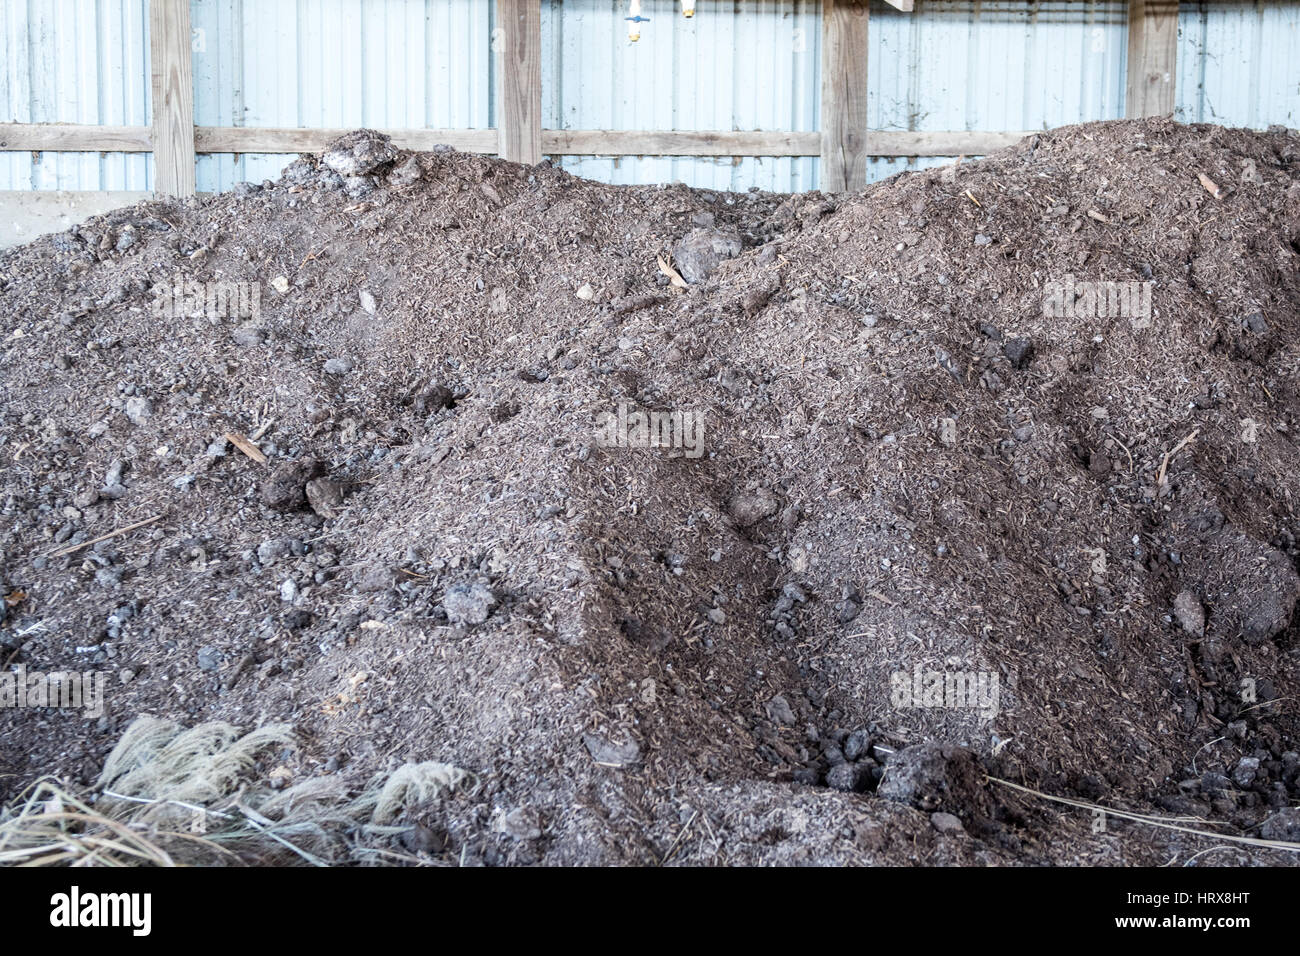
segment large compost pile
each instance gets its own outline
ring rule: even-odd
[[[281,180],[194,202],[147,201],[0,255],[0,655],[10,671],[104,674],[103,713],[52,707],[0,707],[0,791],[11,797],[43,773],[92,788],[109,751],[136,717],[290,726],[298,746],[264,753],[249,774],[276,787],[327,776],[352,789],[405,763],[440,761],[465,775],[393,810],[392,859],[456,863],[1125,863],[1290,861],[1295,855],[1234,840],[1300,841],[1300,575],[1300,141],[1292,131],[1254,132],[1144,120],[1044,132],[990,158],[893,178],[855,195],[732,195],[672,187],[615,187],[451,150],[409,155],[365,130],[289,165]],[[1125,810],[1225,836],[1222,841],[1107,815],[1094,806]]]

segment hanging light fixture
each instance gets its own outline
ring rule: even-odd
[[[685,18],[693,18],[695,11],[696,0],[681,0],[682,13]]]
[[[640,25],[644,22],[649,22],[649,18],[641,17],[641,0],[630,0],[629,11],[631,15],[625,18],[628,24],[628,40],[634,43],[640,39],[641,29]]]

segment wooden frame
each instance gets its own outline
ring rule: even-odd
[[[1171,116],[1175,110],[1177,39],[1179,0],[1128,0],[1128,67],[1126,81],[1126,117]]]
[[[152,143],[155,160],[154,187],[156,194],[191,197],[195,191],[196,161],[193,113],[190,0],[149,0],[152,112]]]
[[[541,28],[540,0],[498,0],[498,21],[501,26],[502,68],[500,116],[500,154],[502,158],[523,163],[534,164],[542,160],[542,107]]]
[[[502,97],[499,128],[474,130],[386,129],[398,147],[424,151],[438,144],[533,164],[548,155],[649,156],[820,157],[822,191],[858,190],[865,185],[869,157],[982,155],[1016,142],[1025,132],[870,130],[867,111],[868,0],[823,0],[821,131],[815,132],[777,131],[542,130],[541,0],[497,0],[502,31],[499,40]],[[0,123],[0,150],[155,153],[155,193],[185,197],[194,194],[197,154],[317,152],[347,130],[194,126],[189,0],[149,0],[153,114],[151,127]],[[1170,115],[1174,110],[1178,0],[1129,0],[1127,116]],[[885,0],[900,11],[911,11],[914,0]]]
[[[861,188],[866,185],[868,119],[867,108],[868,0],[823,0],[821,83],[822,96],[821,113],[820,185],[823,191],[834,192]]]
[[[772,157],[820,157],[823,137],[821,132],[601,130],[542,130],[541,149],[542,155]],[[151,127],[108,127],[72,124],[0,124],[0,151],[50,151],[146,153],[153,152]],[[863,140],[865,155],[876,157],[980,155],[1013,144],[1031,132],[931,131],[876,130],[867,132]],[[195,154],[320,152],[327,144],[350,130],[344,129],[221,127],[194,127]],[[466,152],[497,154],[499,145],[499,130],[383,129],[401,149],[428,150],[437,145],[448,145]]]

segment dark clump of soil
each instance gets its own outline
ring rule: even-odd
[[[0,789],[10,796],[44,772],[88,785],[127,723],[144,712],[182,722],[291,723],[303,744],[277,761],[276,773],[361,781],[406,761],[445,761],[472,772],[477,786],[409,811],[394,849],[415,857],[489,863],[1106,863],[1282,861],[1295,856],[1097,816],[1042,796],[1161,815],[1186,814],[1224,836],[1286,835],[1299,796],[1300,546],[1300,138],[1137,120],[1058,129],[984,160],[896,178],[849,197],[714,194],[680,187],[622,188],[451,151],[411,155],[364,131],[289,167],[282,180],[204,201],[143,203],[0,256],[0,616],[0,659],[29,671],[96,670],[110,675],[102,718],[49,708],[0,708]],[[597,440],[599,416],[621,409],[698,414],[699,447],[626,447]],[[257,309],[185,297],[243,282]],[[1114,287],[1148,289],[1150,309],[1100,307]]]

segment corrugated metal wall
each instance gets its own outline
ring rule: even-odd
[[[676,0],[644,0],[642,14],[650,19],[637,43],[628,43],[625,21],[627,0],[543,0],[543,121],[546,128],[609,129],[817,130],[819,109],[820,5],[816,0],[698,0],[695,18],[682,18]],[[562,164],[576,174],[617,183],[681,181],[708,188],[742,190],[753,185],[782,192],[815,188],[815,158],[706,158],[642,157],[602,158],[566,157]]]
[[[200,125],[488,128],[495,122],[495,0],[192,0],[196,119]],[[643,0],[643,38],[635,45],[626,41],[627,0],[542,0],[544,120],[549,128],[815,130],[819,122],[819,0],[698,0],[696,18],[682,19],[673,0]],[[1123,115],[1126,33],[1124,0],[918,0],[912,15],[873,2],[870,33],[869,112],[874,129],[1035,129]],[[147,0],[0,0],[0,120],[145,125],[149,122]],[[1179,29],[1177,118],[1258,127],[1300,123],[1300,6],[1275,2],[1243,2],[1183,3]],[[562,163],[577,174],[618,182],[682,181],[710,188],[800,190],[816,187],[817,159],[567,158]],[[142,155],[0,153],[0,189],[147,189],[152,160]],[[284,156],[201,157],[197,185],[204,191],[274,176],[287,160]],[[871,178],[946,160],[880,159],[871,163]]]
[[[917,11],[910,15],[873,5],[871,12],[868,77],[869,123],[873,128],[900,130],[1035,130],[1079,122],[1117,118],[1123,116],[1126,48],[1126,4],[1121,0],[1026,2],[963,0],[948,2],[917,0]],[[909,168],[945,163],[948,159],[911,160],[900,158],[872,160],[868,175],[875,180]]]
[[[1209,122],[1262,129],[1274,124],[1300,128],[1300,6],[1293,3],[1264,2],[1253,4],[1182,4],[1180,15],[1175,118],[1185,122]]]
[[[195,124],[262,127],[490,128],[493,83],[492,24],[496,4],[487,0],[191,0],[194,42]],[[242,180],[256,181],[276,176],[287,161],[283,155],[201,156],[197,178],[199,190],[225,189]]]
[[[150,121],[146,0],[0,0],[0,121],[84,123],[106,125],[147,125]],[[141,190],[150,188],[149,173],[151,159],[142,155],[83,153],[44,153],[35,158],[29,153],[0,152],[0,189],[92,189]]]

